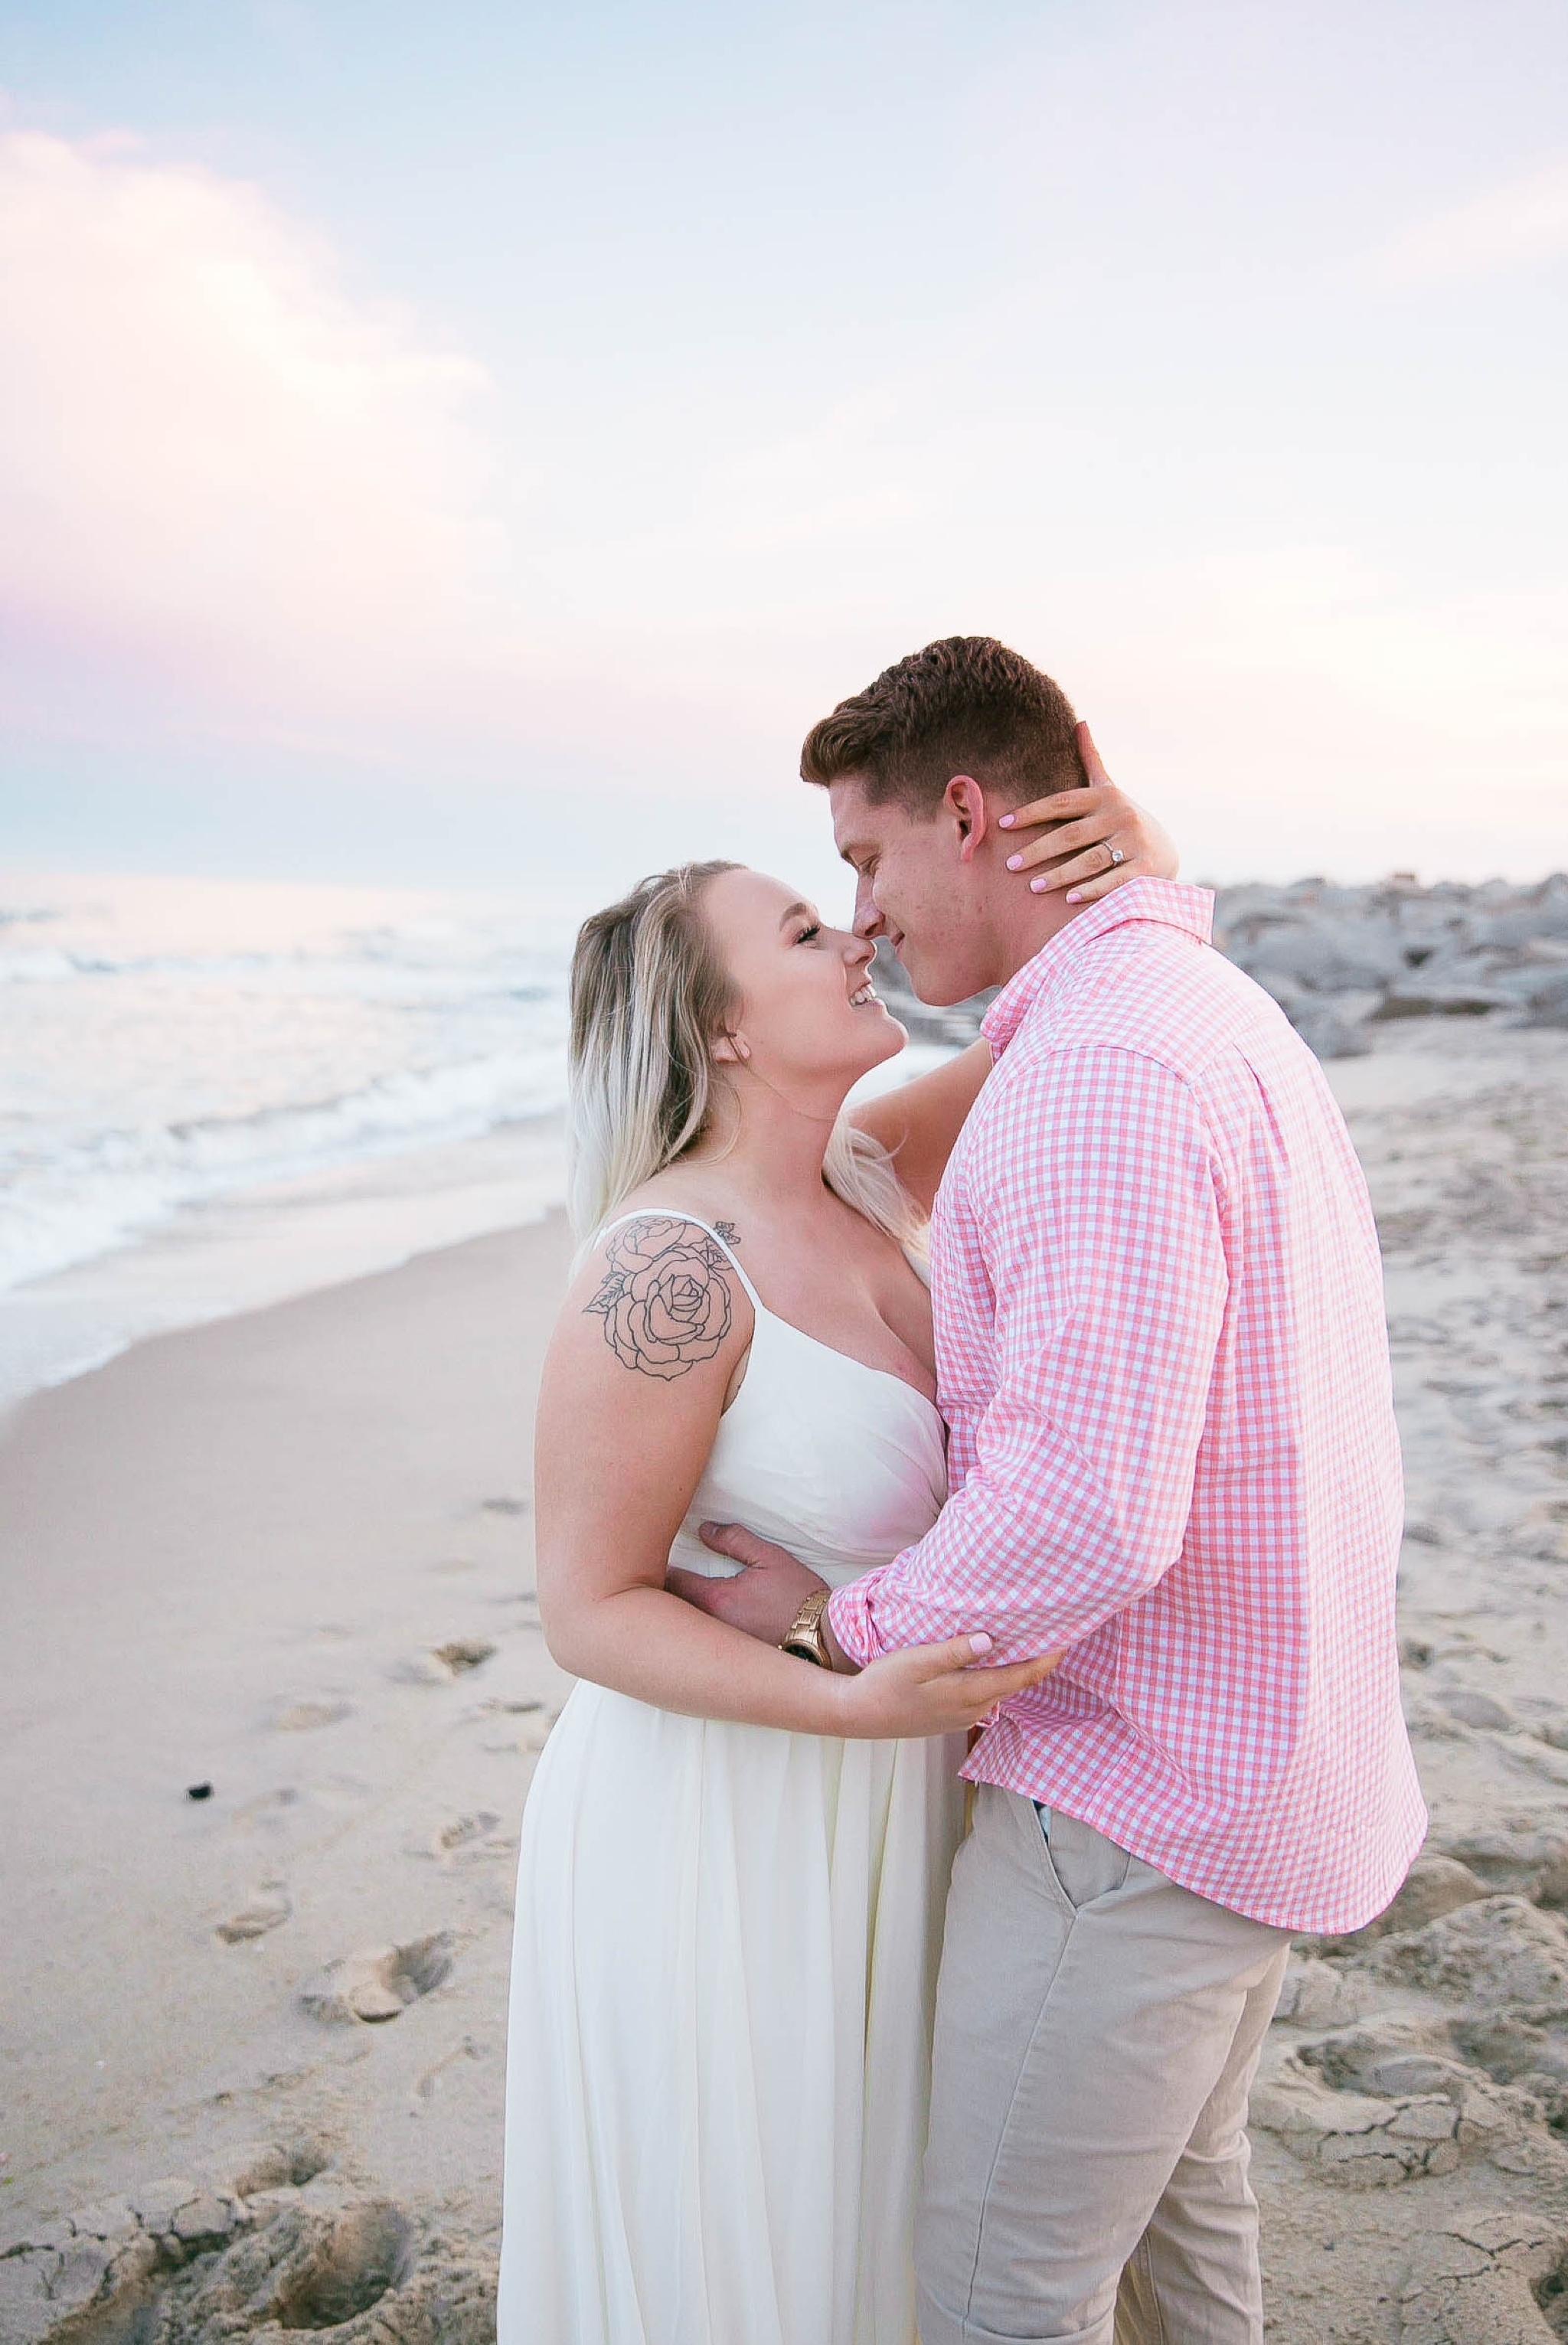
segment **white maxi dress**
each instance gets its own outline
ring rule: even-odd
[[[585,1681],[574,1690],[537,1766],[523,1821],[511,1993],[498,2345],[916,2345],[911,2238],[928,2108],[931,2029],[947,1880],[962,1826],[962,1739],[848,1741],[672,1714]],[[787,1546],[836,1587],[886,1561],[929,1529],[945,1496],[944,1432],[936,1407],[901,1379],[840,1355],[768,1311],[736,1263],[756,1318],[743,1386],[726,1414],[671,1560],[717,1576],[736,1568],[699,1543],[702,1519],[737,1521]]]

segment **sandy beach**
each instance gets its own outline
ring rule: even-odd
[[[28,1401],[0,1427],[0,1498],[10,1585],[2,1731],[11,1838],[0,1974],[5,2025],[0,2340],[162,2344],[309,2326],[391,2345],[478,2345],[491,2331],[512,1870],[533,1757],[567,1687],[545,1654],[532,1598],[529,1436],[534,1386],[568,1249],[559,1216],[244,1316],[141,1343],[103,1369]],[[1408,1703],[1434,1826],[1390,1926],[1298,1953],[1257,2090],[1256,2141],[1273,2336],[1290,2345],[1521,2345],[1568,2333],[1568,1031],[1508,1031],[1485,1019],[1416,1018],[1377,1028],[1369,1053],[1330,1067],[1371,1179],[1388,1255],[1390,1319],[1410,1487],[1401,1616]]]
[[[557,1218],[249,1315],[141,1345],[97,1373],[32,1400],[8,1421],[0,1463],[11,1583],[4,1733],[11,1841],[0,1990],[5,2011],[5,2244],[49,2218],[174,2175],[230,2186],[255,2171],[258,2144],[331,2160],[317,2196],[369,2187],[438,2224],[484,2286],[496,2209],[512,1868],[531,1757],[565,1687],[545,1654],[531,1598],[530,1435],[534,1388],[567,1250]],[[440,1978],[387,2025],[331,2015],[339,1986],[369,2011],[364,1981],[326,1966],[387,1945],[408,1947],[407,1988]],[[35,2308],[15,2259],[0,2268],[0,2336],[47,2334],[69,2303]],[[326,2017],[305,2007],[315,1973]]]

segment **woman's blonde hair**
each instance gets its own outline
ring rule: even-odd
[[[682,866],[645,878],[626,897],[585,921],[574,949],[570,990],[570,1075],[567,1119],[568,1210],[582,1257],[626,1196],[684,1155],[708,1128],[719,1077],[711,1054],[713,1042],[727,1032],[736,1005],[733,983],[718,960],[701,909],[701,897],[713,878],[743,866],[713,859]],[[840,1116],[825,1150],[824,1176],[838,1196],[902,1244],[919,1239],[923,1223],[881,1144]]]

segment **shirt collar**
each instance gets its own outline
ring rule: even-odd
[[[1210,942],[1215,897],[1208,889],[1146,877],[1127,882],[1074,917],[1009,981],[985,1012],[981,1030],[998,1059],[1035,1006],[1049,996],[1063,975],[1091,944],[1119,926],[1140,920],[1173,928],[1204,943]]]

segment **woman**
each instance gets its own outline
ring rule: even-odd
[[[521,1850],[511,2014],[499,2345],[914,2345],[911,2227],[925,2118],[931,2020],[948,1870],[962,1829],[963,1731],[1051,1665],[977,1669],[984,1637],[892,1655],[850,1679],[710,1620],[666,1589],[667,1569],[732,1570],[700,1541],[703,1522],[728,1519],[787,1542],[835,1586],[887,1560],[930,1528],[946,1488],[928,1295],[911,1254],[953,1141],[990,1064],[985,1044],[844,1120],[850,1088],[906,1041],[869,983],[871,944],[825,926],[782,882],[716,862],[663,874],[584,926],[573,969],[573,1212],[585,1244],[548,1355],[538,1415],[538,1573],[542,1616],[555,1658],[579,1679],[534,1777]],[[1099,775],[1095,790],[1021,810],[1019,824],[1078,817],[1043,853],[1119,835],[1131,848],[1115,878],[1175,868],[1162,835]]]

